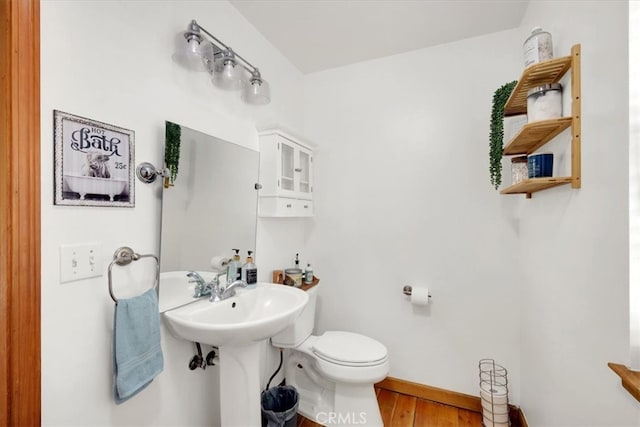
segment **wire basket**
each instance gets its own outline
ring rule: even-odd
[[[479,362],[479,382],[483,421],[483,427],[510,427],[508,397],[508,387],[507,370],[492,359],[481,359]]]

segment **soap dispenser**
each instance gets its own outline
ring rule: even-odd
[[[248,255],[245,263],[242,267],[241,272],[241,279],[247,283],[247,288],[255,288],[257,285],[257,268],[253,261],[252,255],[253,251],[248,251]]]
[[[241,271],[242,266],[239,253],[240,249],[232,249],[235,253],[232,258],[228,265],[227,274],[227,279],[228,283],[231,283],[239,279],[240,279]]]
[[[303,283],[309,285],[313,283],[313,270],[310,263],[307,263],[307,265],[304,271],[304,276]]]

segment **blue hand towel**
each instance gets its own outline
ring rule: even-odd
[[[160,342],[160,317],[158,307],[158,299],[155,289],[151,289],[139,296],[127,299],[121,299],[116,303],[114,319],[114,387],[115,401],[119,404],[129,399],[147,386],[163,369],[163,357]]]

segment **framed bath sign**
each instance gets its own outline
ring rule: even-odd
[[[54,110],[55,178],[54,205],[135,207],[134,186],[134,131],[56,110]]]

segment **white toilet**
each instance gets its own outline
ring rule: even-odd
[[[363,335],[340,331],[328,331],[318,336],[311,335],[314,326],[318,284],[308,290],[309,300],[306,307],[294,324],[272,338],[272,345],[281,348],[291,349],[284,371],[287,384],[295,387],[299,394],[298,412],[309,419],[323,425],[338,426],[358,425],[372,427],[383,427],[382,421],[373,384],[385,378],[389,371],[389,364],[386,347],[378,341]]]

